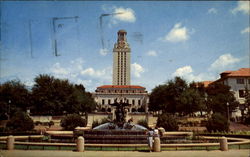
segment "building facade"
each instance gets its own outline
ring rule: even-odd
[[[130,55],[131,51],[128,43],[126,38],[127,32],[124,30],[119,30],[117,34],[118,34],[118,36],[117,43],[114,44],[113,53],[113,79],[112,84],[115,85],[130,85]]]
[[[216,83],[222,83],[222,84],[230,86],[230,90],[233,92],[236,99],[240,104],[244,104],[245,102],[245,94],[246,90],[250,90],[250,68],[242,68],[236,71],[227,71],[223,72],[220,74],[220,78],[217,80],[213,82]]]
[[[140,86],[134,85],[102,85],[104,86],[97,87],[94,97],[94,98],[98,105],[100,110],[103,112],[111,112],[114,108],[109,104],[113,104],[115,101],[119,102],[121,101],[125,102],[129,104],[130,105],[124,108],[126,108],[128,112],[147,112],[148,96],[148,94],[145,88]]]

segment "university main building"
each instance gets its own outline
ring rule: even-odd
[[[118,30],[118,36],[117,43],[114,44],[113,53],[113,76],[112,85],[104,85],[97,88],[95,93],[94,98],[98,105],[99,109],[103,112],[112,112],[111,104],[117,101],[121,101],[126,102],[130,105],[126,107],[129,112],[147,112],[148,94],[145,88],[141,86],[137,85],[131,85],[131,74],[130,67],[131,63],[130,62],[131,50],[126,38],[127,32],[124,30]]]

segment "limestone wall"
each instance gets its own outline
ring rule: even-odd
[[[38,121],[43,122],[50,122],[52,120],[52,116],[30,116],[34,122]]]
[[[87,126],[92,126],[93,121],[98,120],[99,121],[104,118],[109,118],[107,117],[112,116],[112,113],[89,113],[88,115],[88,119]]]

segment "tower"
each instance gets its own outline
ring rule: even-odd
[[[131,51],[128,43],[126,38],[127,32],[124,30],[119,30],[117,34],[118,34],[118,36],[117,43],[114,44],[113,53],[113,85],[130,85],[130,53]]]

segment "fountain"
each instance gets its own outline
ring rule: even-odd
[[[115,102],[112,104],[109,105],[114,106],[116,107],[115,114],[115,119],[111,122],[100,125],[92,129],[95,130],[128,130],[141,131],[145,131],[148,129],[144,127],[136,124],[132,124],[133,120],[131,119],[126,122],[126,113],[125,106],[129,106],[129,105],[126,101],[126,99],[118,101],[119,100],[115,99]]]
[[[114,103],[109,105],[116,107],[114,113],[113,111],[115,117],[113,121],[103,124],[100,125],[96,127],[91,130],[86,130],[80,133],[75,131],[75,135],[78,136],[83,135],[86,143],[106,143],[115,144],[113,143],[120,144],[136,144],[147,143],[147,138],[146,134],[147,128],[144,127],[136,124],[132,124],[133,119],[131,119],[126,122],[126,116],[127,110],[126,112],[125,107],[129,105],[126,100],[126,99],[121,98],[123,99],[117,100],[116,98]]]

